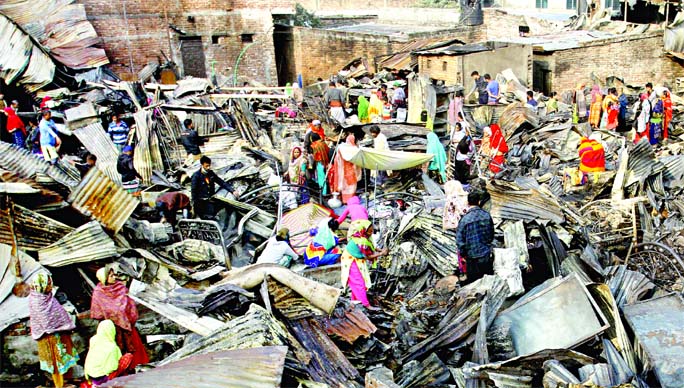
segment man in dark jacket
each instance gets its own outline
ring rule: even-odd
[[[183,125],[184,123],[184,128],[181,134],[181,140],[182,144],[188,155],[187,162],[188,164],[200,158],[201,154],[200,146],[203,144],[203,140],[199,138],[198,132],[194,129],[194,125],[191,119],[185,119]]]
[[[119,156],[117,162],[117,172],[121,174],[122,186],[127,192],[132,193],[138,192],[139,184],[140,184],[139,179],[143,179],[142,178],[135,168],[133,161],[133,147],[129,145],[123,146],[123,151]]]
[[[469,209],[459,222],[457,229],[457,245],[461,256],[465,258],[466,262],[467,283],[471,283],[481,278],[486,274],[493,274],[492,244],[494,237],[494,230],[492,218],[489,213],[479,207],[482,198],[480,193],[474,192],[470,192],[468,196]]]
[[[201,156],[200,161],[201,167],[198,171],[194,173],[191,179],[191,193],[195,215],[203,219],[213,219],[217,212],[217,209],[211,201],[211,199],[216,193],[216,185],[232,193],[237,196],[232,186],[221,179],[215,172],[211,170],[211,159],[206,156]]]

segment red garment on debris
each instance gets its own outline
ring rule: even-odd
[[[12,107],[8,107],[4,109],[8,116],[6,126],[8,133],[13,133],[16,129],[20,129],[23,133],[25,137],[26,133],[25,125],[21,119],[16,113]]]
[[[496,150],[497,152],[493,157],[490,163],[489,168],[494,174],[500,172],[505,161],[505,155],[509,150],[509,148],[504,137],[499,125],[497,124],[491,124],[490,127],[492,134],[490,138],[490,150]]]

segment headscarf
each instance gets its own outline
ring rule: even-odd
[[[428,167],[429,170],[438,170],[442,177],[443,181],[446,181],[446,165],[447,157],[446,152],[438,137],[435,133],[431,131],[427,136],[427,148],[426,152],[434,155]]]
[[[358,220],[351,223],[348,232],[348,243],[346,247],[347,252],[356,258],[364,258],[372,254],[375,249],[371,240],[372,233],[371,232],[371,222],[367,220]]]
[[[303,159],[302,147],[296,146],[292,148],[290,155],[290,160],[288,168],[288,174],[291,182],[295,183],[299,183],[302,170],[302,163]],[[295,150],[299,150],[300,154],[296,159],[294,156]]]
[[[369,108],[369,117],[378,116],[382,115],[382,112],[384,107],[383,103],[380,99],[376,93],[372,93],[370,97]]]
[[[324,247],[326,251],[338,244],[337,243],[337,240],[334,232],[330,228],[328,224],[330,218],[322,219],[319,224],[315,235],[313,239],[313,242],[320,245]]]
[[[359,104],[358,105],[358,116],[359,120],[363,120],[368,119],[369,115],[369,107],[370,105],[368,101],[365,96],[360,96],[358,99]]]
[[[41,272],[36,275],[33,280],[32,289],[29,295],[29,313],[32,339],[36,340],[40,339],[43,335],[56,333],[62,331],[67,331],[75,329],[75,325],[73,321],[61,304],[57,301],[49,290],[51,284],[51,277],[46,273]]]
[[[91,337],[89,350],[86,357],[84,367],[86,377],[95,378],[106,376],[118,369],[119,361],[122,356],[121,351],[117,345],[116,340],[116,329],[114,323],[110,320],[104,320],[99,323],[95,337]]]
[[[122,282],[118,281],[113,284],[109,285],[100,282],[93,291],[90,313],[92,319],[97,319],[101,320],[108,319],[112,320],[116,326],[129,331],[133,328],[138,318],[138,312],[135,303],[128,295],[128,290]],[[105,266],[105,277],[109,269]]]
[[[592,103],[594,103],[598,101],[601,101],[602,97],[602,95],[600,89],[598,85],[594,85],[592,88],[591,95],[592,99]]]

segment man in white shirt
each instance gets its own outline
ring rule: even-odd
[[[259,264],[277,264],[288,267],[292,259],[295,259],[300,256],[291,248],[289,241],[289,230],[286,228],[281,228],[277,234],[269,239],[266,246],[256,263]]]
[[[384,134],[382,134],[380,129],[377,125],[370,127],[370,131],[372,138],[373,136],[374,149],[380,151],[390,151],[389,146],[387,138]],[[392,171],[372,171],[372,176],[376,177],[375,181],[376,185],[382,185],[386,180],[391,172]]]

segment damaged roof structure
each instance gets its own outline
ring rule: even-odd
[[[684,250],[684,111],[681,97],[673,91],[674,113],[668,143],[651,146],[646,138],[633,143],[628,135],[573,122],[569,91],[560,96],[558,112],[545,114],[547,98],[538,94],[542,109],[534,111],[522,102],[534,78],[507,66],[493,75],[502,84],[502,98],[497,106],[466,103],[463,115],[479,145],[484,128],[497,122],[510,148],[500,173],[488,173],[488,160],[475,159],[468,189],[490,194],[483,204],[494,220],[493,273],[466,284],[454,229],[444,228],[447,193],[421,169],[435,156],[426,153],[428,113],[440,140],[449,145],[448,113],[451,94],[466,90],[467,72],[453,85],[422,69],[421,59],[486,53],[485,62],[510,49],[523,56],[581,48],[609,32],[595,30],[558,33],[567,40],[555,41],[552,35],[520,38],[525,45],[466,45],[444,37],[429,37],[387,55],[378,68],[420,71],[396,80],[387,69],[374,74],[366,58],[355,58],[332,78],[348,82],[350,101],[383,85],[408,88],[409,119],[388,118],[362,124],[352,113],[344,123],[335,123],[326,110],[319,84],[308,87],[300,105],[290,102],[291,88],[252,83],[245,90],[194,77],[168,82],[166,69],[151,65],[126,82],[102,70],[83,72],[108,63],[82,5],[67,0],[0,5],[0,28],[12,42],[0,46],[1,77],[29,91],[49,94],[63,144],[58,162],[51,164],[28,150],[0,141],[0,329],[4,346],[0,382],[15,385],[44,384],[30,334],[28,301],[12,292],[19,279],[28,283],[40,271],[53,274],[57,298],[76,319],[75,345],[83,360],[97,323],[88,316],[98,268],[113,268],[140,310],[137,326],[152,361],[132,374],[111,380],[103,386],[294,387],[618,387],[681,386]],[[256,262],[279,228],[288,228],[292,248],[300,255],[311,245],[317,226],[339,216],[343,209],[329,192],[284,179],[292,148],[304,144],[309,122],[320,119],[329,142],[342,159],[364,171],[357,188],[375,229],[374,244],[389,251],[371,267],[370,308],[353,301],[341,279],[342,264],[308,267],[297,257],[289,267]],[[197,219],[185,214],[175,227],[161,221],[156,199],[174,191],[192,196],[191,176],[201,170],[200,161],[186,155],[181,134],[190,118],[203,141],[201,151],[212,158],[212,170],[234,190],[219,190],[210,201],[218,210],[215,219]],[[114,112],[131,128],[128,139],[142,186],[135,194],[123,189],[118,150],[106,130]],[[570,172],[579,165],[577,148],[581,138],[593,132],[601,138],[609,169],[574,185]],[[595,76],[602,87],[621,86],[632,104],[641,90],[629,79]],[[377,125],[387,137],[390,150],[384,153],[371,149],[370,125]],[[393,172],[381,188],[368,182],[379,164]],[[95,166],[82,176],[75,166],[86,153],[98,156]],[[296,117],[276,117],[275,110],[287,104],[296,110]],[[67,69],[80,83],[60,83],[59,69]],[[343,130],[356,133],[359,149],[344,143]],[[377,27],[382,34],[401,35],[401,27]],[[33,23],[37,13],[56,23]],[[370,28],[360,25],[335,29],[339,31]],[[76,369],[75,382],[84,379],[82,370]],[[589,87],[576,90],[590,99]],[[342,222],[338,238],[350,228]]]

